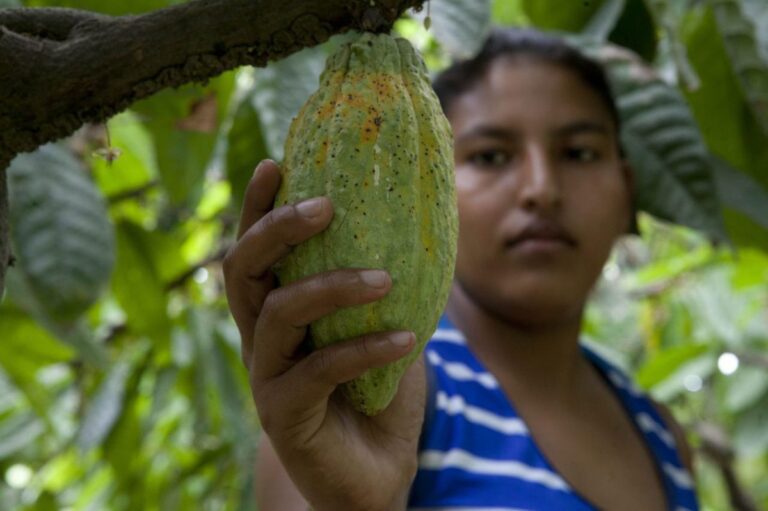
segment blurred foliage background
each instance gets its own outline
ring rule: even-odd
[[[279,160],[288,123],[313,89],[328,53],[348,36],[340,35],[320,47],[308,49],[263,69],[239,68],[208,82],[161,92],[100,125],[86,125],[70,138],[18,157],[10,167],[12,237],[17,263],[9,272],[8,290],[0,308],[0,510],[254,510],[251,472],[259,428],[240,361],[238,334],[226,307],[219,261],[233,240],[244,189],[258,160],[268,156]],[[697,450],[696,475],[705,510],[768,509],[768,2],[758,0],[430,0],[431,30],[423,28],[427,8],[399,21],[394,28],[422,51],[433,72],[474,51],[491,25],[528,26],[565,33],[608,67],[621,109],[625,147],[635,170],[641,236],[626,237],[617,247],[594,294],[584,327],[584,339],[635,374],[639,385],[673,408]],[[158,9],[179,0],[0,0],[0,7],[66,6],[118,15]]]

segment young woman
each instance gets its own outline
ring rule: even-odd
[[[274,162],[261,163],[248,187],[238,242],[225,261],[228,298],[243,339],[243,357],[250,374],[254,399],[267,437],[261,445],[256,480],[261,511],[307,510],[332,511],[425,509],[502,510],[697,510],[686,441],[668,413],[636,390],[626,376],[578,343],[584,305],[616,239],[628,230],[632,217],[630,172],[620,152],[618,117],[601,69],[558,40],[534,32],[495,31],[475,58],[455,65],[436,79],[435,88],[453,128],[460,231],[455,281],[444,318],[423,356],[407,373],[391,406],[379,416],[365,417],[350,410],[333,392],[336,386],[371,367],[397,360],[414,347],[411,332],[382,332],[303,355],[299,349],[309,323],[341,307],[378,300],[392,285],[386,273],[375,270],[339,270],[275,289],[270,267],[294,246],[325,228],[333,216],[333,204],[321,197],[270,211],[280,174]]]

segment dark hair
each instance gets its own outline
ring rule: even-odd
[[[484,77],[490,66],[498,57],[521,57],[558,65],[570,70],[595,92],[603,101],[615,123],[617,131],[620,125],[619,116],[604,69],[598,63],[586,57],[562,39],[536,31],[510,28],[497,28],[492,30],[478,53],[471,59],[456,62],[436,76],[433,82],[433,87],[446,114],[455,100],[470,90]]]

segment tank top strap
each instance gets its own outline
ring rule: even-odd
[[[670,510],[679,511],[695,511],[699,509],[696,497],[694,481],[682,462],[677,442],[667,423],[650,397],[638,387],[626,373],[595,350],[582,342],[581,348],[584,354],[611,386],[635,425],[642,435],[657,465],[667,494]]]

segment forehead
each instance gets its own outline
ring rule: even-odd
[[[457,135],[463,130],[470,129],[480,124],[512,127],[521,132],[534,131],[555,131],[569,124],[587,121],[602,124],[609,128],[613,126],[611,115],[602,98],[574,72],[560,65],[521,58],[498,58],[490,65],[485,74],[472,88],[457,98],[450,107],[448,116]]]

